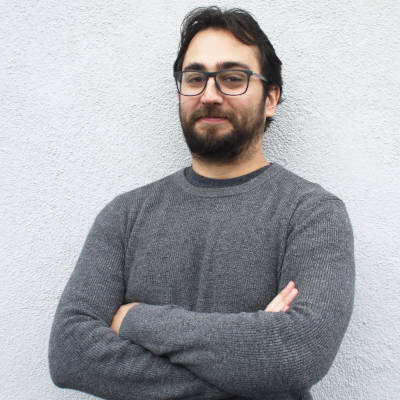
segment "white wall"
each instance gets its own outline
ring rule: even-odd
[[[193,7],[213,3],[193,1],[9,1],[0,4],[0,119],[1,217],[0,398],[17,400],[40,399],[89,399],[93,396],[56,388],[50,380],[47,363],[47,346],[52,320],[59,297],[74,266],[89,228],[100,209],[116,195],[162,177],[190,163],[190,155],[181,134],[177,113],[177,101],[172,73],[182,17]],[[249,1],[217,1],[217,5],[243,7],[254,13],[273,44],[283,63],[284,93],[286,101],[279,106],[275,122],[264,139],[266,157],[315,182],[340,196],[346,202],[355,234],[357,277],[355,308],[350,326],[334,365],[328,375],[312,390],[316,400],[395,399],[400,391],[399,312],[399,173],[399,95],[400,91],[399,66],[400,9],[397,0],[310,1]]]

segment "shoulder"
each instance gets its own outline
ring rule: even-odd
[[[162,201],[162,198],[168,193],[174,191],[174,177],[183,170],[179,170],[175,172],[149,183],[119,194],[114,197],[106,206],[106,208],[117,209],[126,214],[139,209],[145,204],[153,204],[156,202]]]
[[[328,220],[333,224],[340,225],[345,223],[350,231],[350,218],[345,203],[339,196],[323,187],[319,184],[306,179],[278,164],[275,163],[275,173],[273,177],[274,188],[280,201],[280,206],[286,222],[288,230],[295,225],[311,222],[312,220],[319,221]]]
[[[294,173],[279,165],[276,177],[278,189],[285,192],[289,212],[287,229],[290,231],[294,230],[298,231],[312,228],[314,234],[319,232],[320,236],[327,228],[331,233],[340,231],[342,236],[347,238],[351,243],[353,234],[350,218],[344,201],[339,197],[319,184],[306,179]]]
[[[278,163],[274,163],[275,168],[274,181],[276,188],[282,196],[289,199],[292,205],[317,203],[321,201],[335,201],[341,203],[343,203],[342,199],[316,182],[311,181],[289,170]]]
[[[101,231],[114,232],[120,232],[122,236],[126,236],[132,228],[138,216],[142,213],[151,213],[157,203],[163,202],[168,193],[174,191],[173,177],[181,171],[181,169],[171,174],[157,180],[128,191],[123,192],[115,196],[103,206],[96,216],[93,226]]]

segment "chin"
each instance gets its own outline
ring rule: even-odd
[[[208,126],[196,127],[193,131],[195,134],[203,136],[206,135],[210,135],[214,136],[218,134],[221,135],[232,134],[233,130],[231,127],[214,125],[216,126]]]

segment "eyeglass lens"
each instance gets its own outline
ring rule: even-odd
[[[221,91],[225,94],[235,95],[242,94],[246,91],[248,83],[248,76],[245,72],[233,70],[231,71],[221,71],[217,73],[216,78],[217,83]],[[202,72],[198,71],[183,71],[181,77],[179,91],[184,95],[196,95],[202,92],[206,85],[208,76]]]

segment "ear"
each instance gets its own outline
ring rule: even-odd
[[[271,117],[274,115],[275,111],[279,98],[280,92],[280,88],[277,86],[273,86],[273,87],[269,89],[269,92],[266,99],[265,106],[265,116],[267,117]]]

